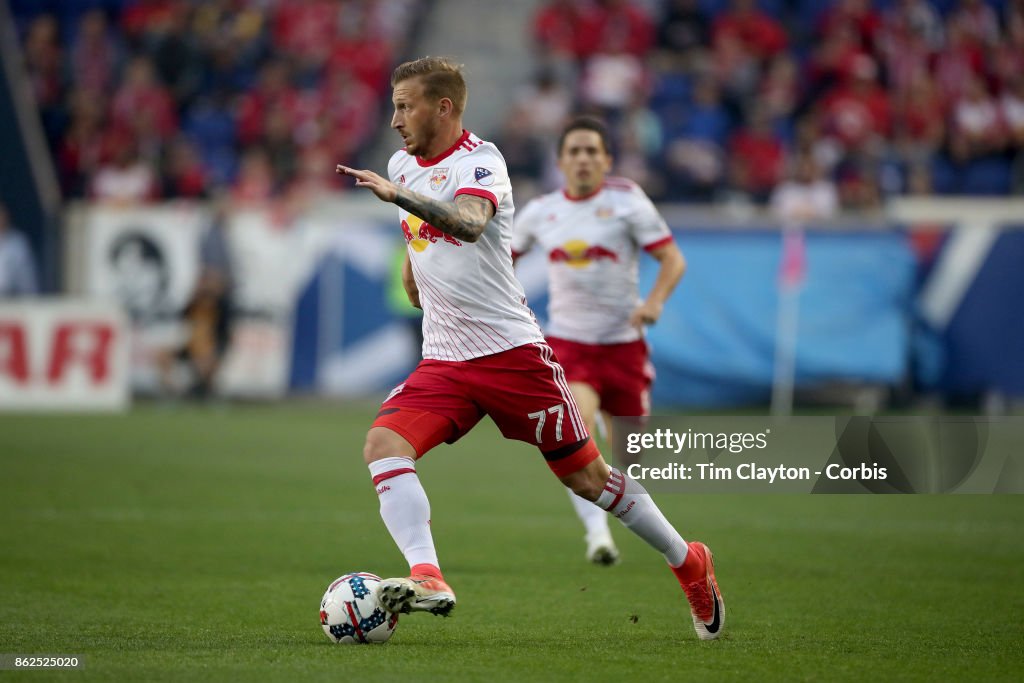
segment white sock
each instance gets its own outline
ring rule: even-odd
[[[430,508],[428,499],[415,471],[415,461],[405,457],[391,457],[372,462],[369,467],[380,503],[380,514],[389,532],[411,567],[418,564],[428,564],[439,567],[430,527]]]
[[[570,500],[577,515],[583,524],[588,539],[610,534],[607,513],[593,502],[587,500],[575,494],[572,490],[567,488]]]
[[[661,512],[645,489],[639,483],[610,466],[610,477],[596,504],[620,520],[624,525],[663,555],[670,566],[677,567],[684,562],[687,552],[687,544]]]

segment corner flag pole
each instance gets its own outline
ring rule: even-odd
[[[796,368],[796,349],[798,338],[799,312],[799,301],[806,269],[806,252],[804,231],[801,225],[793,223],[784,226],[782,234],[782,249],[778,285],[778,310],[776,326],[773,382],[771,404],[771,415],[776,416],[788,416],[792,414]]]

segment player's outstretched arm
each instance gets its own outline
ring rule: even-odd
[[[425,221],[443,232],[463,241],[476,242],[484,230],[488,222],[494,214],[495,208],[489,200],[471,195],[459,195],[454,202],[446,202],[433,199],[399,186],[371,171],[353,169],[339,164],[335,169],[339,174],[351,176],[356,179],[356,187],[369,187],[380,200],[395,204]]]
[[[476,242],[484,231],[488,222],[494,214],[494,206],[489,200],[472,195],[458,195],[453,202],[445,202],[430,198],[405,188],[399,188],[396,199],[394,203],[426,221],[443,232],[465,242]]]
[[[684,274],[686,267],[685,258],[675,242],[670,242],[648,252],[661,264],[654,284],[645,301],[638,306],[632,313],[630,321],[632,325],[639,327],[656,323],[661,315],[664,304]]]
[[[369,170],[359,170],[350,168],[339,163],[336,167],[336,172],[341,175],[347,175],[353,177],[356,181],[356,187],[366,187],[372,190],[375,195],[384,202],[394,203],[397,193],[398,186],[390,181]]]

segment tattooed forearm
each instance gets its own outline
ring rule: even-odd
[[[470,195],[460,195],[452,202],[439,201],[411,191],[403,187],[399,187],[394,203],[409,212],[422,219],[443,232],[461,240],[476,243],[494,212],[493,204],[486,199]]]

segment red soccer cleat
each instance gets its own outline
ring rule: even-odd
[[[414,611],[426,611],[439,616],[449,616],[456,603],[454,592],[442,579],[427,575],[414,575],[407,578],[392,578],[382,580],[377,589],[377,598],[385,610],[394,613],[408,613]]]
[[[699,577],[682,585],[690,605],[695,629],[701,640],[712,640],[718,638],[722,631],[725,619],[724,603],[715,578],[712,552],[701,542],[692,542],[687,545],[692,558],[688,556],[685,565],[695,562],[699,572]]]

